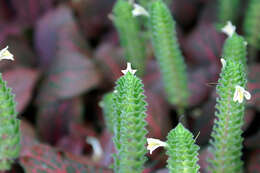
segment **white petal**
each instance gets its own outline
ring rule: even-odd
[[[147,149],[150,150],[150,154],[152,154],[153,151],[159,147],[164,147],[168,144],[167,143],[162,141],[158,139],[151,138],[147,138],[147,144],[148,142]]]
[[[250,97],[250,93],[249,93],[242,87],[238,85],[234,88],[236,88],[235,91],[233,100],[235,101],[239,101],[237,102],[242,103],[243,101],[244,96],[248,98]],[[247,96],[244,95],[246,94]],[[247,93],[245,93],[246,91]]]
[[[247,91],[245,89],[244,94],[244,95],[247,100],[250,100],[251,98],[251,94]]]
[[[8,46],[5,47],[5,48],[0,51],[0,60],[6,59],[7,60],[14,60],[13,56],[8,50]]]
[[[132,69],[131,67],[131,63],[128,62],[127,64],[127,68],[124,70],[122,70],[123,75],[124,74],[128,74],[126,73],[129,72],[134,75],[135,74],[137,70]]]
[[[158,143],[160,145],[166,146],[166,143],[158,139],[152,138],[147,138],[148,144],[151,143]]]
[[[97,161],[100,160],[103,154],[103,151],[101,146],[100,143],[97,138],[93,137],[87,137],[86,142],[90,144],[92,146],[93,150],[93,154],[92,156],[93,160]]]
[[[222,58],[220,59],[222,64],[222,68],[224,68],[226,66],[226,62],[225,59]]]
[[[138,16],[143,15],[149,17],[149,13],[141,6],[138,4],[134,4],[133,7],[134,5],[134,9],[132,11],[132,15],[134,16]]]
[[[228,35],[228,37],[231,37],[234,33],[236,29],[237,28],[233,25],[232,24],[229,20],[226,25],[225,25],[223,29],[222,27],[222,32]]]

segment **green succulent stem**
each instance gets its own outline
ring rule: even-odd
[[[214,173],[237,173],[242,172],[242,168],[243,162],[241,161],[242,151],[241,153],[243,139],[241,135],[242,135],[242,130],[241,128],[244,122],[244,117],[245,103],[240,103],[233,100],[234,95],[236,86],[238,85],[244,88],[246,87],[246,74],[244,64],[240,61],[236,61],[231,58],[226,58],[226,65],[222,69],[218,83],[217,88],[217,93],[218,95],[215,114],[216,118],[214,122],[213,130],[211,134],[212,139],[210,141],[211,146],[210,151],[213,157],[209,159],[210,165],[210,170]]]
[[[198,173],[200,167],[199,166],[197,162],[198,162],[198,154],[199,146],[196,145],[192,133],[191,133],[180,123],[179,123],[176,128],[175,128],[168,133],[167,140],[167,145],[166,149],[167,151],[166,153],[169,157],[167,161],[168,165],[167,166],[170,172],[171,173]]]
[[[255,49],[259,50],[260,48],[260,32],[259,34],[260,26],[260,10],[259,12],[260,6],[260,1],[258,0],[250,0],[249,3],[248,8],[246,12],[244,24],[244,30],[246,38],[250,46],[251,46]]]
[[[100,101],[100,105],[102,108],[104,117],[106,125],[109,131],[109,132],[113,133],[114,121],[113,112],[114,114],[113,109],[113,92],[110,92],[106,94],[103,97],[101,103]]]
[[[144,164],[147,159],[146,159],[145,155],[147,151],[145,146],[146,142],[146,136],[147,132],[146,127],[147,124],[145,120],[146,116],[146,105],[143,87],[143,85],[141,81],[138,77],[128,71],[126,74],[121,77],[117,80],[114,95],[114,100],[113,104],[114,108],[114,135],[113,139],[115,146],[117,152],[114,157],[114,173],[141,173],[144,168]]]
[[[119,35],[121,46],[123,47],[125,56],[127,61],[131,62],[134,68],[138,69],[138,75],[141,76],[144,74],[145,64],[146,58],[145,41],[141,33],[141,27],[137,17],[134,17],[132,13],[133,7],[134,6],[127,1],[125,0],[117,0],[116,4],[114,5],[113,12],[113,21]]]
[[[224,59],[226,58],[231,59],[234,61],[241,61],[246,68],[247,60],[246,58],[247,54],[247,43],[244,38],[236,33],[234,33],[231,37],[227,38],[225,42],[223,47],[223,51],[222,55]]]
[[[187,82],[187,77],[186,66],[177,40],[175,23],[173,19],[169,10],[162,0],[158,0],[151,3],[149,10],[150,15],[149,22],[149,27],[151,34],[152,45],[153,45],[155,51],[155,55],[157,59],[159,66],[168,100],[171,104],[176,106],[176,107],[181,109],[186,107],[188,103],[189,92]]]
[[[240,4],[240,0],[218,0],[218,17],[219,27],[221,28],[225,25],[227,21],[231,21],[232,23],[236,23],[237,21],[238,16],[239,12]]]
[[[11,91],[11,89],[7,87],[6,83],[3,79],[1,73],[0,75],[0,128],[0,139],[1,137],[0,144],[0,171],[10,170],[13,162],[15,158],[19,157],[20,147],[20,129],[19,131],[20,124],[20,120],[17,119],[17,112],[15,111],[16,105],[15,101],[14,100],[14,96]]]

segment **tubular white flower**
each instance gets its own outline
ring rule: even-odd
[[[149,17],[150,16],[149,13],[144,9],[146,8],[144,8],[138,4],[134,3],[133,5],[134,9],[132,10],[132,14],[134,17],[137,16],[141,16],[141,15]]]
[[[153,151],[159,147],[163,147],[167,146],[167,143],[162,141],[158,139],[152,138],[147,138],[147,144],[148,142],[147,148],[150,152],[151,155]]]
[[[229,20],[226,25],[222,28],[222,32],[228,35],[228,37],[232,37],[232,36],[234,33],[236,29],[237,28],[233,25],[232,24]]]
[[[103,154],[103,151],[101,146],[100,143],[97,138],[93,137],[87,137],[86,140],[86,142],[90,144],[91,145],[93,149],[93,153],[92,158],[95,162],[96,161],[100,160]]]
[[[122,70],[123,75],[124,74],[128,74],[126,73],[129,72],[134,75],[135,74],[137,70],[132,69],[131,67],[131,63],[128,62],[127,64],[127,68],[124,70]]]
[[[251,94],[242,87],[238,85],[237,84],[234,95],[233,100],[234,101],[236,102],[237,101],[240,103],[244,102],[243,101],[244,96],[247,100],[250,100],[251,98]]]
[[[226,65],[226,63],[225,59],[221,58],[220,60],[221,60],[222,67],[223,69]]]
[[[0,51],[0,61],[4,59],[10,60],[14,60],[13,56],[8,50],[8,46],[5,47],[5,48]]]

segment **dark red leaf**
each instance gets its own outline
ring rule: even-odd
[[[247,172],[250,173],[256,173],[260,172],[260,149],[258,149],[253,151],[252,150],[248,163],[247,168]]]
[[[143,83],[144,83],[145,90],[150,90],[150,91],[159,95],[162,95],[165,99],[165,96],[163,84],[159,70],[159,68],[157,62],[154,60],[150,60],[147,64],[147,72],[143,79]]]
[[[256,107],[259,111],[260,109],[260,77],[259,79],[260,73],[260,64],[254,64],[249,67],[248,84],[248,89],[251,94],[252,97],[251,98],[249,101],[249,104]]]
[[[173,1],[172,0],[172,5],[170,6],[172,10],[171,10],[175,19],[177,20],[177,22],[185,27],[191,26],[195,21],[197,16],[198,16],[199,11],[198,4],[196,0],[177,0]]]
[[[88,55],[87,50],[87,46],[79,32],[71,12],[70,9],[64,6],[60,6],[60,7],[46,15],[38,24],[38,29],[36,32],[36,42],[38,50],[41,56],[41,62],[46,67],[50,65],[50,69],[46,72],[47,76],[40,91],[38,98],[38,103],[42,104],[61,99],[74,97],[98,85],[101,76],[94,63],[85,55]],[[52,34],[49,34],[50,30]]]
[[[206,144],[208,143],[212,129],[215,116],[214,116],[216,101],[215,101],[216,99],[215,94],[213,94],[210,100],[200,108],[195,109],[191,114],[195,119],[193,123],[193,134],[197,135],[199,132],[199,135],[196,141],[197,141],[197,143],[201,145]]]
[[[169,173],[169,170],[166,168],[162,169],[159,170],[155,172],[157,173]]]
[[[67,152],[69,152],[76,155],[81,155],[83,153],[85,145],[86,145],[86,142],[84,138],[83,139],[77,136],[69,135],[67,136],[65,136],[60,139],[56,145],[58,147]]]
[[[10,23],[12,22],[4,23],[3,21],[3,24],[0,20],[0,41],[1,43],[5,41],[6,41],[7,37],[11,35],[17,35],[21,34],[21,29],[22,27],[16,23]]]
[[[112,138],[112,134],[109,133],[107,129],[106,129],[99,138],[101,145],[103,149],[103,156],[99,163],[100,163],[101,166],[109,167],[113,162],[112,155],[116,151],[114,147],[114,144]]]
[[[59,38],[59,34],[62,29],[63,28],[67,28],[67,24],[75,28],[76,26],[75,20],[72,14],[72,12],[68,7],[64,6],[61,6],[57,8],[50,11],[40,19],[37,23],[35,31],[35,46],[38,53],[40,57],[39,62],[39,66],[40,64],[43,68],[51,64],[55,58],[56,54],[57,46]],[[80,38],[80,43],[82,39],[83,38]],[[70,33],[66,33],[70,35],[72,34]],[[69,39],[74,39],[73,37]],[[74,31],[77,32],[79,31]]]
[[[195,106],[200,104],[207,99],[210,93],[215,87],[215,85],[212,86],[208,84],[212,82],[212,77],[210,71],[211,70],[215,71],[214,70],[214,67],[217,67],[212,65],[213,66],[205,67],[201,66],[200,68],[195,69],[191,69],[188,74],[188,85],[190,92],[189,102],[189,106]]]
[[[97,171],[102,171],[105,173],[113,172],[108,169],[97,167],[90,161],[85,158],[73,155],[72,154],[61,151],[58,150],[47,145],[39,144],[40,145],[35,145],[29,148],[31,149],[21,157],[20,158],[20,162],[26,171],[27,172],[34,173],[38,173],[43,171],[47,173],[77,173],[90,172],[94,173]]]
[[[245,114],[244,123],[242,129],[244,131],[249,127],[250,127],[251,124],[255,117],[255,110],[251,109],[247,109],[245,110]]]
[[[253,148],[255,149],[260,148],[260,131],[259,131],[254,135],[245,139],[245,143],[244,143],[247,148]]]
[[[15,61],[12,63],[8,63],[11,64],[16,64],[21,65],[25,67],[34,67],[36,64],[36,56],[33,51],[29,45],[28,41],[24,38],[26,37],[18,36],[9,36],[6,41],[6,46],[7,44],[9,48],[8,48],[9,50],[14,56]]]
[[[21,134],[21,149],[20,156],[23,156],[25,152],[26,153],[28,152],[27,150],[31,147],[38,143],[37,137],[35,133],[36,133],[35,130],[31,124],[25,120],[21,120],[20,128]]]
[[[91,0],[89,1],[73,1],[71,2],[72,8],[74,8],[78,17],[79,22],[81,27],[84,34],[87,38],[96,38],[100,37],[101,34],[105,32],[102,32],[113,23],[109,20],[108,15],[112,10],[113,5],[115,1],[115,0],[106,1],[108,0],[103,0],[95,1]]]
[[[198,163],[200,166],[200,173],[209,173],[209,171],[207,170],[209,166],[207,161],[211,154],[209,153],[208,148],[208,147],[206,147],[202,149],[199,153],[199,159]]]
[[[8,6],[6,2],[7,1],[0,1],[0,21],[6,22],[8,19],[9,18],[13,15],[12,14],[10,7],[9,9]]]
[[[112,153],[114,153],[114,148],[111,134],[106,131],[106,130],[100,135],[99,135],[95,132],[92,124],[90,124],[86,125],[77,123],[73,123],[70,127],[70,135],[64,138],[59,141],[58,146],[62,148],[66,151],[70,151],[74,153],[81,154],[86,153],[87,156],[92,158],[90,159],[97,164],[97,165],[107,167],[112,163]],[[86,140],[90,138],[95,139],[97,144],[98,143],[100,144],[100,146],[95,145],[88,143]],[[97,149],[102,149],[98,151],[101,151],[100,155],[95,155],[95,149],[97,152]],[[100,147],[102,148],[97,148]]]
[[[103,73],[105,78],[111,82],[113,82],[117,80],[122,74],[121,71],[126,63],[126,61],[123,57],[123,53],[121,48],[118,47],[114,44],[110,42],[106,41],[106,42],[101,43],[96,50],[95,55],[95,57],[99,66]]]
[[[16,16],[15,16],[20,23],[27,24],[34,24],[35,21],[50,8],[53,7],[54,0],[36,0],[38,1],[32,0],[25,0],[21,1],[17,0],[11,0],[11,4],[15,12]]]
[[[209,66],[210,65],[216,65],[220,66],[220,58],[222,50],[222,46],[224,41],[224,35],[217,31],[212,23],[201,23],[185,38],[187,39],[183,42],[183,46],[184,53],[186,56],[189,62],[190,63]]]
[[[148,90],[146,90],[145,94],[147,98],[146,97],[147,104],[148,102],[147,111],[147,118],[146,118],[148,125],[147,129],[149,132],[148,136],[153,138],[157,138],[161,139],[165,137],[171,128],[171,122],[168,115],[169,113],[169,106],[162,97],[159,96],[161,95],[155,94],[153,93]]]
[[[65,52],[57,55],[57,59],[52,66],[47,77],[44,81],[38,96],[37,100],[40,105],[44,104],[60,99],[75,97],[96,86],[99,84],[101,77],[95,66],[91,60],[85,58],[82,54],[70,52]]]
[[[15,95],[15,99],[17,103],[17,104],[16,108],[18,112],[22,112],[29,102],[31,98],[33,89],[34,89],[36,83],[39,76],[39,72],[33,69],[25,68],[21,67],[17,67],[17,68],[6,71],[3,75],[3,79],[7,81],[7,83],[8,87],[12,88],[12,90]]]
[[[69,133],[70,124],[73,123],[82,121],[82,111],[83,107],[81,99],[77,98],[73,98],[75,99],[62,100],[54,102],[50,102],[49,104],[44,105],[40,107],[37,118],[37,126],[40,137],[46,141],[47,141],[53,144],[55,143],[63,137],[68,135]]]
[[[94,128],[90,123],[89,125],[85,125],[81,123],[75,121],[69,123],[68,131],[68,135],[64,136],[65,137],[60,138],[56,145],[57,146],[65,151],[72,152],[70,153],[81,155],[79,154],[83,154],[83,151],[88,154],[90,155],[91,150],[91,146],[89,146],[86,142],[86,137],[88,136],[92,136],[96,137],[97,135],[95,131],[94,132]]]

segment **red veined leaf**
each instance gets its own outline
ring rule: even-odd
[[[15,95],[15,101],[17,102],[17,106],[16,107],[17,111],[21,113],[27,105],[31,99],[35,85],[39,76],[39,72],[37,70],[33,69],[26,68],[20,67],[16,67],[18,68],[11,69],[3,73],[3,79],[7,81],[7,83],[8,87],[12,88],[12,91]]]
[[[54,5],[54,0],[36,0],[38,1],[32,0],[25,0],[21,1],[17,0],[11,0],[11,4],[13,9],[15,12],[16,21],[17,20],[19,20],[19,22],[27,25],[30,24],[28,25],[34,24],[37,19]]]
[[[100,0],[98,1],[72,1],[71,4],[72,8],[75,10],[77,17],[78,15],[78,20],[81,27],[84,35],[88,38],[95,38],[95,39],[99,38],[102,33],[110,26],[111,26],[111,22],[108,17],[108,15],[112,10],[113,5],[115,1],[116,0],[109,0],[111,1],[104,0]]]
[[[112,171],[108,169],[95,166],[91,161],[83,157],[76,156],[66,152],[60,151],[47,145],[41,144],[31,146],[27,153],[20,157],[20,162],[26,171],[26,172],[35,173],[45,172],[48,173],[82,173],[89,172],[94,173],[97,171],[107,173],[112,173]]]
[[[97,63],[102,71],[106,80],[113,82],[117,80],[122,74],[121,71],[126,63],[126,61],[124,57],[123,58],[123,53],[122,49],[116,46],[115,43],[110,44],[112,43],[110,42],[106,41],[102,43],[97,47],[97,48],[94,56],[97,61]]]
[[[51,102],[48,104],[41,106],[37,115],[37,126],[39,134],[42,139],[51,143],[51,144],[55,144],[58,141],[63,137],[68,135],[69,133],[69,128],[71,123],[80,122],[82,121],[82,111],[83,107],[82,102],[80,98],[75,98],[71,99],[65,100],[60,100],[55,102]]]

